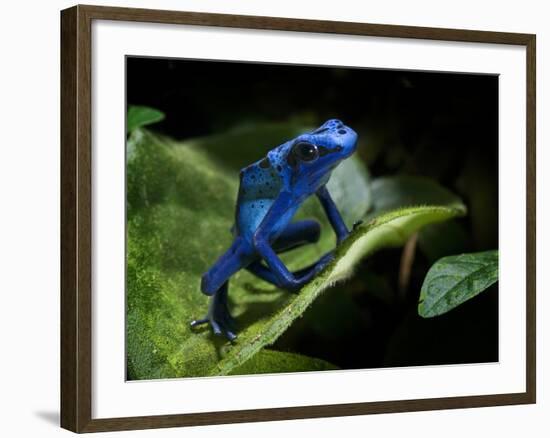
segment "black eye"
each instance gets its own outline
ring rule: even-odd
[[[304,142],[300,142],[295,144],[293,148],[293,152],[296,157],[302,161],[306,161],[307,162],[315,160],[319,156],[319,152],[316,146],[310,143]]]

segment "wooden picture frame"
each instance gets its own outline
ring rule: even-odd
[[[61,16],[61,426],[75,432],[89,432],[310,418],[505,405],[536,403],[535,276],[536,253],[535,242],[536,193],[535,154],[535,35],[525,34],[373,24],[218,14],[88,6],[79,5],[62,11]],[[92,419],[92,228],[92,157],[91,153],[92,113],[91,71],[92,67],[91,30],[93,20],[106,20],[287,31],[461,42],[472,42],[524,46],[526,50],[526,140],[527,168],[526,219],[527,223],[526,308],[526,391],[519,393],[420,399],[216,412]]]

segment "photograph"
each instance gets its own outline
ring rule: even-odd
[[[128,381],[237,375],[318,372],[343,372],[347,370],[490,363],[499,361],[498,237],[499,233],[499,77],[495,74],[425,71],[196,59],[125,56],[126,89],[126,377]]]

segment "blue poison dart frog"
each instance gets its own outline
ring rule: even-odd
[[[356,149],[357,134],[338,120],[332,118],[314,131],[299,136],[269,151],[265,157],[241,170],[240,181],[233,231],[234,241],[230,247],[202,277],[201,291],[212,298],[205,318],[190,322],[192,327],[208,323],[216,335],[223,335],[230,340],[236,339],[234,320],[228,309],[228,282],[230,277],[243,268],[262,279],[284,289],[295,292],[315,277],[333,258],[332,253],[327,253],[312,265],[294,272],[289,271],[277,254],[318,240],[320,235],[320,224],[313,220],[291,221],[298,208],[309,196],[316,194],[335,232],[338,244],[350,234],[326,187],[332,172],[339,163],[350,156]]]

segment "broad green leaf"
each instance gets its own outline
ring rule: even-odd
[[[155,123],[164,119],[165,115],[164,113],[156,109],[145,106],[129,106],[127,114],[127,133],[130,133],[136,129],[143,126],[149,125]]]
[[[467,212],[460,198],[432,179],[421,176],[403,175],[395,175],[397,176],[381,177],[373,180],[371,186],[373,202],[373,210],[369,217],[375,217],[382,212],[415,205],[446,205],[453,206]],[[443,256],[460,252],[467,250],[468,237],[465,231],[457,221],[452,220],[427,226],[420,231],[418,237],[418,247],[432,262]]]
[[[229,292],[232,313],[239,323],[239,339],[233,344],[214,336],[209,328],[191,329],[188,322],[204,315],[210,299],[200,292],[200,277],[230,245],[239,175],[224,157],[217,160],[205,141],[199,146],[189,142],[177,143],[141,129],[143,134],[135,144],[135,150],[127,165],[127,334],[128,375],[130,379],[147,379],[230,374],[276,340],[309,306],[321,292],[336,282],[349,277],[360,259],[382,247],[402,245],[411,234],[426,224],[445,220],[463,213],[463,205],[420,206],[386,213],[357,227],[346,241],[335,252],[335,261],[296,295],[277,289],[243,270],[231,278]],[[306,266],[334,247],[334,235],[315,199],[300,211],[301,216],[314,217],[322,224],[322,237],[318,243],[300,248],[283,255],[283,260],[291,270]],[[367,183],[368,179],[359,166],[352,165],[344,177]],[[351,223],[358,219],[360,209],[342,207],[346,222]],[[368,194],[354,194],[356,201],[368,203]],[[336,171],[333,177],[337,182],[339,177]],[[336,199],[339,206],[346,201]]]
[[[446,205],[461,210],[465,213],[465,208],[460,198],[455,195],[448,190],[431,179],[419,176],[401,175],[387,177],[381,177],[373,180],[371,187],[375,214],[404,207],[423,205]]]
[[[323,360],[293,353],[276,351],[267,349],[261,350],[249,360],[231,371],[231,375],[257,374],[310,371],[320,371],[335,370],[339,368],[334,365]]]
[[[359,159],[347,159],[340,164],[334,171],[327,185],[328,189],[336,203],[346,222],[348,229],[352,227],[355,221],[363,217],[370,207],[372,202],[372,198],[368,171]]]
[[[419,315],[426,318],[440,315],[449,311],[485,290],[498,281],[498,250],[444,257],[436,262],[429,270],[422,287],[419,300],[418,311]]]

